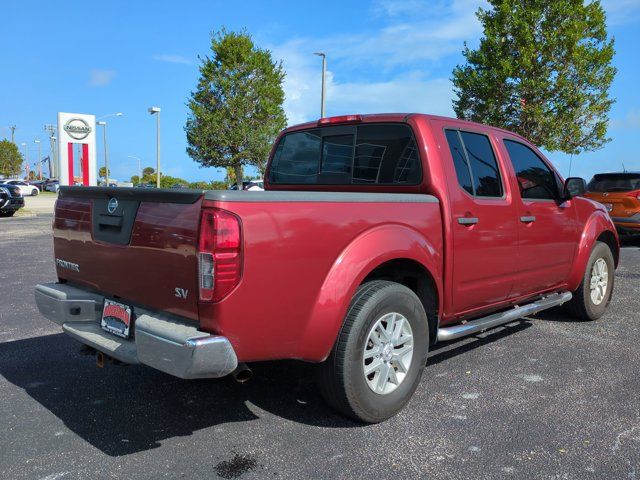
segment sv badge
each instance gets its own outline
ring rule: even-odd
[[[184,289],[176,287],[175,290],[175,297],[183,299],[186,299],[188,295],[188,289]]]

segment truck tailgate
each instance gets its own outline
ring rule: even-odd
[[[55,210],[53,233],[57,274],[60,280],[86,287],[110,297],[119,298],[122,302],[171,313],[194,320],[198,320],[197,244],[202,192],[190,190],[164,190],[131,188],[61,187]]]

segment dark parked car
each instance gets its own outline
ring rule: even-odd
[[[38,188],[40,192],[44,191],[44,187],[46,182],[46,180],[35,180],[37,181],[33,181],[25,182],[32,186],[34,186]]]
[[[19,187],[8,184],[2,184],[0,187],[0,217],[10,217],[14,215],[16,211],[23,207],[24,207],[24,199],[20,192]]]

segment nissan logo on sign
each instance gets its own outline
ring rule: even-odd
[[[84,120],[79,118],[73,118],[66,122],[63,128],[72,139],[81,140],[87,137],[92,130],[88,123]]]

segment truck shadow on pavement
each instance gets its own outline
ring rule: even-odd
[[[162,440],[189,435],[196,431],[213,427],[212,435],[216,435],[216,426],[237,422],[246,422],[272,415],[300,423],[328,428],[350,428],[363,426],[337,414],[324,403],[315,385],[315,366],[301,362],[285,361],[253,364],[254,378],[246,384],[237,384],[231,378],[185,381],[144,366],[118,366],[107,363],[103,369],[97,368],[95,357],[80,354],[80,345],[62,333],[0,343],[0,375],[24,391],[64,423],[66,427],[105,454],[116,457],[160,447]],[[520,322],[479,336],[438,346],[430,355],[425,373],[428,376],[429,366],[503,338],[531,326],[530,322]]]

